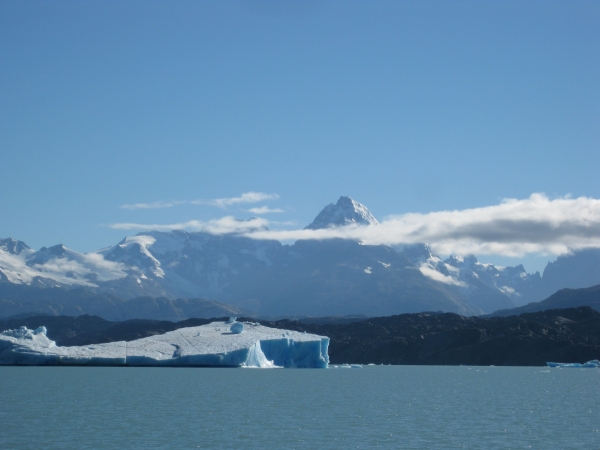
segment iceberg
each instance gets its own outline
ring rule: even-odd
[[[327,368],[329,361],[328,352],[329,338],[306,333],[265,327],[256,322],[214,322],[207,325],[180,329],[163,334],[127,342],[123,341],[82,346],[62,347],[47,337],[46,327],[30,330],[25,327],[0,332],[0,365],[81,365],[106,366],[200,366],[267,368]]]

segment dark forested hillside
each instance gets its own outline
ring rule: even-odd
[[[553,310],[516,316],[492,318],[465,317],[451,313],[439,314],[419,313],[375,318],[343,325],[327,324],[307,324],[285,321],[274,322],[274,326],[330,336],[330,357],[332,363],[351,363],[449,365],[543,365],[548,361],[580,362],[600,358],[600,313],[588,307],[576,308]]]

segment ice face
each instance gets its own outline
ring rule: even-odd
[[[17,330],[10,330],[0,333],[0,364],[5,365],[21,364],[26,365],[94,365],[111,366],[116,365],[139,366],[215,366],[271,368],[276,367],[327,368],[329,360],[328,353],[329,338],[305,333],[271,328],[248,322],[242,323],[213,322],[207,325],[180,329],[160,335],[128,342],[117,342],[76,347],[60,347],[46,337],[44,326],[34,331],[22,327]],[[237,325],[242,325],[244,333],[235,333],[229,330]]]

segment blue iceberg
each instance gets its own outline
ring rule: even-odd
[[[207,366],[273,368],[279,367],[292,368],[327,368],[329,361],[328,353],[329,337],[265,327],[257,323],[227,322],[216,322],[206,325],[181,329],[159,335],[127,342],[123,341],[83,346],[61,347],[47,337],[45,326],[32,331],[25,327],[0,332],[0,365],[82,365],[105,366]]]

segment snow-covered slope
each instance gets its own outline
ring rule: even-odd
[[[450,289],[465,298],[466,301],[486,313],[492,312],[498,309],[512,308],[516,305],[511,297],[497,287],[494,283],[498,279],[486,272],[495,269],[497,273],[502,273],[491,265],[478,263],[474,256],[469,256],[465,258],[457,257],[452,257],[444,261],[432,253],[430,247],[424,243],[403,247],[400,252],[418,267],[422,274],[438,283],[446,285]],[[486,276],[480,277],[479,271]]]
[[[366,206],[346,196],[341,196],[336,204],[329,204],[319,213],[312,223],[307,226],[306,229],[320,229],[353,224],[362,225],[375,225],[379,223],[371,213]]]
[[[129,297],[141,295],[152,295],[160,289],[166,297],[184,297],[221,298],[225,290],[233,284],[238,284],[251,279],[259,272],[272,265],[271,259],[279,259],[283,246],[278,241],[260,241],[233,235],[214,235],[203,232],[190,233],[185,231],[159,232],[148,231],[125,239],[113,247],[99,251],[109,261],[123,264],[138,271],[123,279],[103,284],[100,288],[107,292],[109,288],[116,292],[127,291]]]
[[[91,287],[96,287],[98,283],[125,277],[128,272],[128,267],[122,264],[108,261],[99,253],[82,254],[71,250],[60,244],[49,248],[43,247],[38,251],[34,251],[22,242],[9,238],[0,240],[0,278],[12,283],[55,287],[63,285],[77,285]]]
[[[479,262],[474,255],[459,256],[451,256],[443,262],[458,274],[458,278],[471,279],[475,278],[488,286],[497,290],[513,300],[516,305],[527,303],[535,291],[539,289],[542,280],[538,272],[531,274],[526,272],[523,265],[512,267],[497,266]]]
[[[270,368],[279,367],[326,368],[329,361],[328,352],[329,338],[321,336],[267,327],[254,323],[232,321],[228,322],[214,322],[207,325],[180,329],[160,335],[127,342],[116,342],[76,347],[60,347],[47,337],[45,326],[31,331],[25,327],[0,332],[0,365],[57,365],[136,366],[216,366]]]
[[[452,255],[443,261],[438,256],[434,255],[425,243],[399,248],[400,252],[417,265],[422,273],[435,281],[459,288],[466,295],[472,298],[485,295],[490,295],[490,289],[508,298],[516,305],[521,305],[544,298],[545,292],[543,288],[544,281],[538,272],[531,274],[526,272],[523,266],[505,267],[479,262],[475,255]],[[501,298],[496,295],[497,301]],[[600,269],[600,263],[596,266]]]

